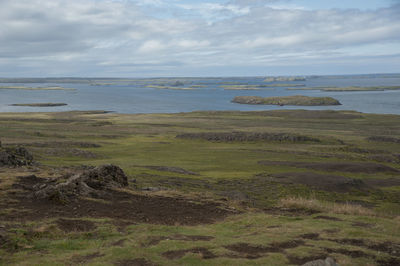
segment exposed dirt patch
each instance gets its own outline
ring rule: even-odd
[[[224,247],[229,250],[240,253],[244,253],[252,255],[258,255],[264,253],[271,252],[271,248],[266,246],[258,245],[254,245],[246,243],[237,243],[235,244],[229,245]]]
[[[15,190],[10,196],[10,202],[7,207],[17,210],[6,214],[2,218],[7,221],[15,221],[19,222],[37,220],[64,218],[57,222],[67,231],[91,230],[88,223],[80,222],[79,218],[110,218],[118,226],[124,227],[136,223],[146,223],[176,225],[193,225],[211,223],[222,219],[231,214],[238,213],[235,211],[224,209],[221,204],[213,202],[196,200],[195,202],[184,198],[142,195],[128,191],[120,191],[119,189],[127,184],[127,178],[120,167],[110,165],[87,169],[79,174],[74,171],[64,182],[56,179],[42,179],[32,175],[18,178],[18,184],[22,190]],[[190,240],[188,235],[185,240]],[[31,199],[26,195],[32,195]],[[194,236],[192,240],[196,240]]]
[[[290,173],[285,173],[271,174],[270,176],[271,180],[276,182],[283,183],[291,183],[300,184],[319,189],[327,191],[343,192],[348,192],[355,189],[363,189],[366,187],[363,181],[357,179],[353,179],[341,176],[319,174],[311,172],[294,172]]]
[[[65,232],[82,232],[91,231],[95,229],[97,229],[96,228],[95,224],[91,221],[74,219],[65,219],[59,218],[56,222],[59,228]]]
[[[341,254],[354,258],[358,258],[362,257],[366,258],[367,257],[371,257],[370,255],[365,253],[365,252],[358,250],[350,250],[342,248],[337,249],[325,248],[325,251],[331,254],[332,253],[336,253]]]
[[[298,237],[305,239],[314,240],[318,240],[319,238],[320,240],[319,235],[318,233],[309,233],[301,235]]]
[[[299,168],[306,168],[321,171],[336,171],[340,172],[361,173],[386,173],[384,172],[391,173],[399,173],[400,170],[381,164],[366,162],[312,162],[314,163],[306,162],[297,162],[275,161],[259,161],[259,164],[270,166],[282,166],[280,165]]]
[[[182,168],[177,167],[161,166],[143,166],[146,168],[159,171],[163,171],[175,173],[189,175],[198,175],[200,174],[190,171],[186,170]]]
[[[30,199],[26,197],[26,192],[16,192],[13,197],[20,201],[9,204],[9,207],[21,210],[4,215],[4,220],[24,221],[31,220],[40,220],[48,218],[78,218],[82,217],[103,218],[109,218],[119,221],[124,221],[124,224],[132,224],[136,222],[140,222],[172,225],[176,224],[191,225],[211,223],[224,218],[228,215],[236,213],[234,211],[222,209],[220,204],[213,202],[192,202],[186,199],[178,198],[132,194],[127,192],[123,192],[110,189],[106,189],[100,198],[94,199],[77,197],[63,204],[58,204],[53,201],[48,199]]]
[[[103,257],[105,255],[98,252],[96,252],[91,254],[85,255],[74,255],[71,259],[71,260],[75,265],[78,264],[85,264],[94,259],[99,257]]]
[[[334,228],[330,229],[324,229],[323,232],[330,234],[335,234],[340,232],[341,230],[337,228]]]
[[[188,253],[192,253],[199,254],[201,255],[202,259],[209,259],[216,258],[217,256],[206,248],[202,247],[200,247],[196,248],[183,250],[179,250],[169,251],[162,253],[163,256],[170,260],[182,258],[184,256]]]
[[[17,179],[18,182],[14,184],[13,183],[13,187],[18,187],[29,190],[30,189],[32,189],[36,184],[45,182],[46,180],[46,179],[38,177],[35,175],[29,175],[27,176],[18,176]]]
[[[384,136],[371,136],[367,138],[368,141],[381,142],[396,143],[400,143],[400,138],[396,138]]]
[[[134,259],[121,260],[114,263],[114,265],[119,266],[153,266],[157,265],[149,261],[144,258],[136,258]]]
[[[289,261],[289,264],[294,265],[302,265],[308,262],[318,260],[325,260],[325,258],[329,255],[321,253],[320,254],[310,255],[312,256],[300,257],[292,255],[288,255],[287,257]]]
[[[20,144],[21,145],[25,146],[38,147],[69,147],[73,146],[83,148],[97,148],[102,146],[96,143],[86,142],[62,141],[54,141],[52,142],[32,142]]]
[[[231,142],[262,141],[292,142],[320,142],[320,140],[316,138],[307,136],[294,134],[290,133],[259,133],[237,132],[205,132],[201,133],[186,133],[175,136],[178,138],[189,139],[201,139],[209,141],[224,142]]]
[[[175,234],[177,235],[167,236],[158,236],[150,237],[143,246],[151,246],[159,244],[161,241],[166,240],[171,240],[190,241],[210,241],[215,238],[211,236],[191,235],[185,235]]]
[[[372,186],[386,187],[395,186],[400,186],[400,178],[398,177],[399,178],[395,178],[377,179],[365,179],[364,181],[367,185]]]
[[[389,266],[400,265],[400,260],[399,258],[391,257],[390,258],[382,259],[376,261],[378,266]]]
[[[119,240],[112,243],[111,242],[111,246],[118,246],[122,247],[124,244],[126,240],[127,239],[121,239]]]
[[[330,241],[336,242],[342,244],[355,246],[369,249],[371,250],[383,252],[393,256],[400,257],[400,243],[395,243],[388,241],[380,243],[374,243],[367,240],[361,239],[327,239]]]
[[[342,219],[335,217],[320,215],[313,218],[315,219],[319,219],[333,221],[343,221]]]
[[[279,250],[286,249],[295,248],[299,246],[302,246],[306,243],[302,240],[289,240],[291,241],[281,242],[274,242],[270,244],[271,247]]]
[[[304,245],[306,243],[302,240],[289,240],[291,241],[281,242],[274,242],[267,246],[258,245],[254,245],[247,243],[238,243],[226,246],[224,246],[226,249],[239,253],[248,255],[253,258],[257,258],[262,256],[262,254],[263,254],[271,252],[277,253],[275,252],[282,252],[286,249],[294,248],[300,246]]]
[[[267,228],[272,229],[278,228],[282,227],[278,225],[273,225],[275,226],[267,226]]]
[[[367,228],[371,228],[375,226],[372,224],[361,222],[354,222],[350,225],[357,227]]]

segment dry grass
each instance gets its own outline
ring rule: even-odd
[[[282,207],[290,208],[307,209],[320,211],[329,213],[340,214],[356,215],[367,216],[377,216],[377,213],[370,209],[368,209],[360,205],[347,203],[338,203],[326,202],[313,198],[291,197],[281,199],[279,205]]]

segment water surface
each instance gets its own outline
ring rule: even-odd
[[[36,87],[57,86],[77,89],[73,91],[67,90],[52,91],[38,90],[22,90],[0,89],[0,112],[30,112],[84,110],[104,110],[122,113],[168,113],[187,112],[201,110],[239,110],[244,111],[255,110],[300,109],[319,110],[323,109],[338,110],[354,110],[367,113],[394,114],[400,114],[400,90],[357,92],[334,92],[287,90],[286,87],[264,88],[257,90],[224,90],[220,85],[229,84],[244,84],[255,85],[272,83],[264,82],[264,77],[247,77],[243,78],[176,78],[157,80],[115,80],[109,84],[95,84],[87,82],[59,83],[14,83],[10,84],[4,83],[0,85]],[[242,95],[267,97],[272,96],[300,95],[317,96],[330,96],[339,100],[343,104],[340,106],[309,107],[287,106],[247,105],[231,103],[232,98]],[[400,75],[370,75],[366,76],[329,76],[307,77],[307,81],[283,82],[277,82],[291,85],[298,84],[303,84],[307,87],[332,86],[338,87],[353,86],[395,86],[400,85]],[[200,85],[205,87],[188,90],[178,90],[158,89],[145,87],[150,84],[174,83],[178,79],[184,83],[184,87],[195,85]],[[67,106],[55,107],[32,107],[10,106],[10,104],[23,103],[46,103],[44,102],[67,103]]]

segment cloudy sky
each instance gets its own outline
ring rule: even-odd
[[[400,0],[206,0],[202,1],[184,0],[0,0],[0,77],[49,77],[53,76],[100,77],[213,76],[300,75],[319,74],[382,73],[400,73]]]

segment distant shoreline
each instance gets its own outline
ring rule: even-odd
[[[28,107],[52,107],[65,106],[69,104],[63,103],[23,103],[21,104],[12,104],[9,106],[13,106]]]

